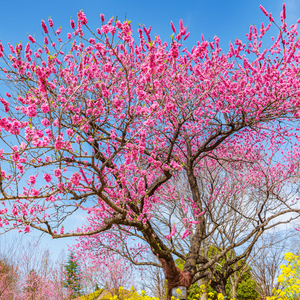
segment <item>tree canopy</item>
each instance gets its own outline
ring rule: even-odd
[[[237,262],[247,258],[253,247],[264,231],[284,222],[281,216],[294,212],[293,219],[298,218],[300,210],[295,206],[299,171],[299,90],[300,84],[299,45],[297,23],[287,27],[284,4],[280,24],[276,24],[271,14],[261,7],[269,24],[258,28],[251,24],[245,43],[237,38],[225,54],[220,47],[218,36],[209,41],[202,37],[191,50],[183,46],[189,35],[181,20],[178,28],[171,22],[173,34],[170,44],[163,41],[144,26],[138,28],[138,39],[134,38],[131,21],[107,20],[101,13],[99,29],[92,30],[83,11],[78,12],[78,21],[70,20],[71,31],[64,40],[60,28],[55,31],[53,20],[41,21],[45,40],[39,43],[31,34],[26,45],[19,43],[6,49],[0,44],[0,80],[10,88],[0,100],[4,110],[0,117],[1,139],[0,160],[1,226],[6,230],[15,228],[22,232],[29,232],[32,227],[55,238],[81,237],[79,245],[83,251],[101,245],[100,253],[104,258],[113,250],[137,265],[156,265],[164,268],[168,281],[170,297],[171,288],[179,284],[187,286],[203,277],[211,279],[211,286],[225,295],[225,287],[228,277],[238,270]],[[226,232],[225,218],[234,215],[235,219],[246,217],[250,225],[237,240],[227,235],[226,246],[211,259],[201,253],[200,249],[211,235]],[[66,231],[62,224],[76,212],[88,214],[88,223],[82,227]],[[176,219],[172,219],[172,204],[176,200],[176,208],[184,213],[183,225],[178,229]],[[262,43],[272,25],[278,25],[278,37],[272,37],[268,48]],[[233,248],[240,248],[239,254],[224,264],[219,271],[217,265]],[[164,230],[159,231],[158,212],[170,220]],[[152,251],[160,263],[141,259],[146,250]],[[185,263],[183,271],[175,267],[174,257],[181,258]],[[212,209],[219,210],[221,215],[206,223]],[[178,192],[178,182],[182,182],[187,193],[181,196]],[[244,215],[244,206],[250,214]],[[173,242],[175,238],[183,244]]]

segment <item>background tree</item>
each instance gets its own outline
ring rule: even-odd
[[[0,299],[7,300],[11,300],[15,299],[16,295],[18,292],[17,287],[18,275],[17,268],[16,268],[8,262],[7,258],[6,258],[2,256],[1,260],[0,261]]]
[[[300,274],[300,270],[299,266],[300,264],[299,257],[288,251],[284,256],[285,264],[280,267],[282,273],[278,277],[278,283],[277,289],[274,290],[274,296],[267,298],[271,300],[280,299],[298,299],[300,295],[299,280]]]
[[[280,272],[279,267],[283,264],[284,258],[284,254],[296,246],[298,237],[294,238],[286,233],[285,235],[282,229],[281,231],[274,231],[264,235],[261,240],[259,244],[256,245],[254,250],[251,256],[250,261],[252,268],[252,273],[254,277],[257,284],[256,289],[259,294],[261,298],[271,297],[273,294],[273,288],[278,289],[279,285],[277,278]],[[287,228],[286,230],[288,233],[289,231]]]
[[[65,268],[66,272],[65,277],[66,275],[65,283],[66,287],[70,288],[72,291],[72,298],[75,298],[80,296],[82,287],[81,286],[81,276],[80,267],[72,251],[69,255],[68,261],[66,263]]]
[[[81,10],[78,14],[78,22],[71,21],[72,32],[65,43],[60,36],[61,30],[53,31],[53,20],[49,18],[49,27],[42,21],[45,45],[41,45],[30,34],[27,46],[18,43],[14,48],[10,43],[7,51],[0,45],[1,68],[1,81],[11,89],[0,100],[7,115],[0,120],[2,145],[0,181],[1,203],[1,225],[6,230],[13,228],[26,232],[33,228],[56,238],[75,236],[87,237],[92,246],[96,240],[118,253],[123,242],[127,240],[127,246],[135,239],[139,247],[127,247],[130,254],[126,256],[131,262],[142,265],[150,264],[163,267],[168,281],[168,299],[173,288],[179,284],[187,287],[202,278],[211,279],[211,286],[225,296],[227,279],[239,269],[232,267],[240,260],[247,259],[253,247],[263,232],[281,222],[276,220],[284,214],[295,212],[298,218],[299,209],[290,204],[290,191],[297,192],[294,180],[298,175],[299,85],[300,85],[297,31],[297,25],[286,26],[286,6],[283,6],[278,36],[265,49],[262,42],[274,19],[262,6],[261,9],[271,22],[267,27],[250,26],[246,44],[237,39],[226,54],[222,53],[217,36],[211,42],[203,38],[191,50],[182,47],[189,34],[181,21],[177,30],[171,22],[173,33],[170,45],[151,35],[151,28],[138,28],[139,40],[134,39],[130,21],[108,21],[101,15],[102,26],[94,32],[88,27],[87,18]],[[210,259],[200,254],[210,233],[228,229],[221,224],[227,217],[222,213],[209,229],[206,222],[207,209],[223,198],[227,207],[238,196],[242,204],[233,207],[239,215],[244,205],[256,216],[248,230],[235,241],[231,235],[217,255]],[[192,218],[185,221],[186,230],[172,229],[167,236],[159,230],[152,216],[170,201],[168,190],[179,177],[184,177],[191,197],[182,201],[188,201]],[[206,169],[215,174],[214,168],[220,164],[225,168],[222,173],[223,186],[214,187],[212,192],[205,191],[211,198],[203,197],[197,174]],[[72,214],[80,211],[89,214],[89,222],[86,226],[65,232],[63,224]],[[217,265],[236,247],[243,248],[237,257],[228,261],[218,270]],[[139,260],[143,252],[148,249],[159,259],[160,264]],[[176,231],[182,233],[181,238],[186,247],[180,249],[171,242]],[[176,269],[174,257],[181,258],[185,263],[183,271]],[[81,246],[91,248],[83,239]],[[272,216],[266,212],[271,206]]]
[[[113,296],[119,297],[120,288],[129,290],[135,283],[134,279],[134,275],[132,265],[125,260],[121,257],[117,255],[103,256],[97,256],[90,252],[86,252],[76,258],[80,261],[81,269],[84,268],[80,273],[81,277],[81,281],[85,286],[87,282],[90,287],[94,287],[96,285],[102,289],[105,293],[109,293]]]
[[[35,270],[32,269],[27,276],[25,283],[25,285],[23,288],[23,293],[22,293],[24,298],[31,300],[46,299],[45,294],[44,296],[44,291],[41,290],[43,289],[47,289],[47,287],[43,286],[40,282],[44,280],[40,277],[39,277]]]
[[[244,264],[243,267],[231,275],[231,277],[227,279],[227,282],[225,287],[226,291],[226,296],[231,299],[244,300],[249,299],[247,300],[258,299],[259,294],[256,290],[256,283],[251,273],[251,268],[248,264]],[[191,300],[199,298],[199,294],[201,300],[214,299],[218,299],[218,292],[213,289],[207,281],[200,280],[191,285],[188,291],[188,299]],[[176,266],[183,271],[184,266],[183,262],[178,259],[176,262]],[[224,259],[219,266],[219,271],[225,262],[226,264],[226,259]],[[214,252],[212,249],[210,253],[211,256]],[[239,261],[240,264],[244,262]]]
[[[49,251],[41,247],[41,245],[34,240],[25,241],[17,237],[14,239],[7,239],[1,235],[0,246],[1,267],[0,274],[0,284],[1,292],[0,299],[6,300],[10,299],[19,300],[37,299],[42,300],[42,299],[53,300],[60,299],[65,300],[70,299],[70,290],[64,287],[63,282],[65,272],[64,263],[65,265],[64,258],[61,257],[56,263],[52,263]]]
[[[142,270],[141,271],[143,275],[144,280],[143,281],[142,289],[146,291],[147,295],[159,298],[160,299],[166,299],[167,295],[167,283],[162,268],[157,267],[150,265],[148,266],[147,266]],[[148,260],[155,261],[158,259],[152,256],[151,258],[148,258]]]
[[[18,284],[20,280],[21,270],[17,257],[19,258],[18,254],[20,253],[20,246],[22,242],[22,237],[18,238],[8,239],[4,236],[1,236],[0,245],[0,299],[6,300],[7,299],[11,300],[17,298],[21,290],[19,284]]]
[[[237,281],[235,277],[234,280],[230,280],[230,285],[229,283],[230,291],[230,295],[232,299],[243,300],[250,300],[259,299],[259,294],[256,289],[257,285],[255,278],[252,274],[252,270],[248,266],[248,271],[237,272],[237,276],[239,277],[239,280],[237,285],[235,285]],[[232,297],[235,296],[235,298]],[[242,273],[241,275],[239,274]]]

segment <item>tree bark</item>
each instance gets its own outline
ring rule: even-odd
[[[205,289],[204,287],[204,292],[201,296],[200,300],[208,300],[208,296],[207,285],[208,283],[206,279],[203,278],[201,279],[197,282],[199,286],[204,285]]]
[[[176,268],[175,264],[174,260],[167,261],[164,259],[159,259],[162,265],[165,275],[166,280],[167,278],[167,285],[168,289],[167,294],[167,300],[170,300],[172,296],[172,289],[180,286],[184,286],[188,290],[192,282],[193,276],[191,272],[184,270],[186,271],[181,271],[177,266]]]
[[[231,298],[233,299],[237,299],[237,288],[238,282],[234,281],[231,288]]]
[[[213,289],[219,293],[220,293],[224,296],[226,296],[226,288],[225,288],[227,281],[223,274],[217,274],[219,275],[216,281],[212,279],[210,281],[210,285]]]

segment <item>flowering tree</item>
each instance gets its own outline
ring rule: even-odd
[[[64,273],[58,269],[49,269],[49,272],[45,275],[40,274],[33,270],[32,269],[30,273],[25,275],[22,279],[18,281],[18,292],[14,299],[27,300],[41,300],[52,299],[50,300],[60,299],[65,300],[74,298],[74,293],[72,289],[64,287],[64,283],[63,278]],[[59,283],[57,280],[58,276],[60,279]]]
[[[0,299],[7,300],[11,299],[20,300],[24,300],[47,299],[52,300],[60,299],[64,300],[69,299],[72,294],[72,290],[64,287],[65,270],[64,263],[56,262],[54,266],[51,261],[49,251],[41,249],[39,244],[32,240],[26,244],[18,239],[9,240],[1,238],[0,257]]]
[[[60,261],[52,262],[49,250],[43,249],[39,243],[33,240],[26,243],[18,243],[18,250],[13,256],[14,264],[18,271],[18,279],[16,283],[16,287],[17,292],[14,299],[26,300],[29,299],[35,300],[36,299],[42,300],[43,299],[69,299],[73,293],[72,289],[64,286],[65,270],[64,262]]]
[[[117,296],[119,300],[119,289],[130,289],[134,285],[133,276],[133,270],[132,265],[122,258],[117,255],[114,255],[109,258],[105,258],[95,252],[94,251],[94,255],[88,252],[86,256],[81,258],[85,263],[84,270],[81,270],[82,283],[86,286],[86,284],[99,287],[110,293],[113,296]]]
[[[1,226],[6,230],[13,228],[26,232],[33,228],[57,238],[89,236],[91,242],[95,236],[117,250],[121,241],[128,241],[131,237],[145,241],[137,247],[127,247],[135,264],[156,264],[137,260],[147,245],[159,260],[168,280],[169,298],[173,287],[179,284],[189,287],[192,282],[209,275],[208,269],[234,247],[234,242],[208,262],[202,259],[200,250],[207,233],[205,218],[206,208],[222,189],[217,188],[207,203],[203,202],[197,176],[202,168],[225,162],[242,178],[243,172],[251,163],[255,166],[235,188],[242,191],[253,181],[257,184],[257,192],[284,203],[283,190],[297,176],[299,153],[298,149],[299,127],[299,99],[300,71],[297,33],[297,23],[287,28],[284,4],[277,38],[272,38],[271,47],[263,48],[262,40],[275,19],[261,6],[270,23],[266,28],[263,23],[259,30],[251,25],[246,44],[237,39],[226,54],[222,54],[217,36],[210,42],[202,38],[190,51],[182,46],[189,35],[181,20],[178,31],[171,21],[173,33],[170,45],[151,33],[151,28],[138,28],[139,39],[135,41],[130,21],[120,22],[111,18],[107,23],[101,14],[101,26],[94,32],[89,28],[87,18],[82,11],[78,13],[78,22],[70,21],[72,31],[64,43],[60,29],[55,31],[53,21],[49,18],[49,26],[43,21],[44,45],[40,44],[30,34],[26,45],[9,46],[9,50],[0,49],[2,82],[11,88],[0,100],[5,111],[0,120],[2,148],[0,186],[1,200]],[[178,178],[179,174],[184,174],[189,188],[193,219],[186,219],[186,228],[180,238],[190,242],[182,255],[167,243],[176,233],[176,224],[167,236],[162,235],[152,220],[154,213],[170,200],[167,193],[169,180]],[[90,215],[88,225],[65,232],[63,224],[73,213],[82,211]],[[245,238],[251,244],[279,213],[270,218],[258,209],[255,239]],[[215,288],[225,295],[224,277],[235,271],[229,267],[226,274],[215,276]],[[173,255],[184,258],[185,264],[183,271],[175,267]],[[231,184],[226,184],[223,193],[230,193]],[[299,210],[287,207],[286,212],[299,212]],[[264,174],[266,178],[260,183],[258,179]],[[89,247],[85,240],[81,246]],[[201,270],[196,269],[201,262]]]
[[[0,299],[5,299],[9,300],[10,299],[14,299],[16,292],[16,282],[18,279],[17,269],[13,266],[8,263],[4,258],[0,262]]]

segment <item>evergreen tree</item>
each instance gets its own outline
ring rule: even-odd
[[[66,275],[65,286],[73,290],[72,297],[72,299],[77,297],[81,295],[81,289],[80,274],[80,270],[78,262],[74,259],[74,254],[70,252],[69,258],[65,266],[66,271]]]

